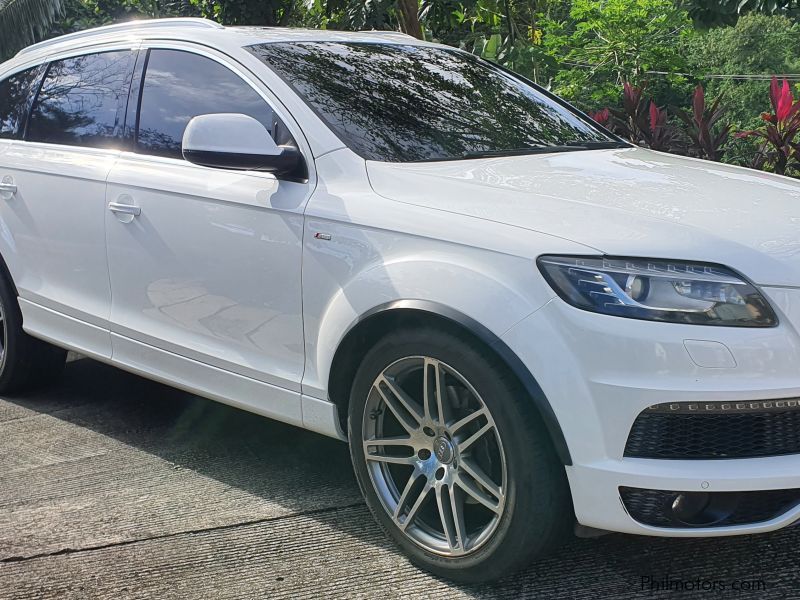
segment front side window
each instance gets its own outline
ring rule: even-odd
[[[35,88],[41,73],[41,67],[35,67],[12,75],[0,82],[0,139],[12,139],[20,136],[24,127],[31,94],[35,93]]]
[[[253,46],[248,49],[275,71],[306,101],[350,148],[367,160],[398,161],[444,160],[527,151],[557,146],[577,148],[582,144],[613,144],[617,143],[587,121],[535,88],[507,72],[464,52],[439,47],[380,43],[316,42],[276,42]]]
[[[185,51],[154,49],[150,52],[143,86],[136,146],[137,152],[182,159],[182,141],[184,130],[191,119],[196,116],[217,113],[240,113],[256,118],[275,138],[278,143],[289,143],[285,129],[279,124],[273,110],[256,91],[234,73],[214,60]]]
[[[120,144],[134,55],[131,51],[125,50],[86,55],[52,62],[49,66],[40,90],[32,109],[26,140],[79,146],[102,147],[114,147]]]

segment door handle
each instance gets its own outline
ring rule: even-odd
[[[137,206],[126,204],[119,203],[115,202],[108,203],[108,209],[112,212],[116,214],[121,214],[130,215],[134,217],[141,215],[141,208]]]
[[[0,183],[0,195],[5,199],[9,199],[16,194],[18,189],[16,184],[15,184],[10,176],[5,176]]]

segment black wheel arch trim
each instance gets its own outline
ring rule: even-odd
[[[0,254],[0,277],[4,277],[9,285],[11,286],[12,292],[15,297],[19,296],[16,286],[10,271],[4,258],[1,252]]]
[[[430,300],[396,300],[376,306],[364,313],[349,326],[341,339],[344,340],[358,324],[380,313],[395,310],[410,310],[430,313],[453,322],[467,330],[491,348],[507,365],[522,384],[532,399],[546,427],[558,456],[564,465],[569,466],[573,464],[567,443],[560,425],[551,405],[539,384],[519,357],[502,339],[476,320],[448,306]]]

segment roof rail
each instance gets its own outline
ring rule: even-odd
[[[223,29],[222,25],[210,20],[201,18],[164,18],[160,19],[131,20],[127,22],[98,27],[61,36],[34,44],[25,48],[18,52],[17,56],[22,55],[64,42],[105,33],[112,33],[173,27],[189,27]]]

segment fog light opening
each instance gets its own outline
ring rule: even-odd
[[[728,518],[734,511],[738,502],[738,494],[712,494],[705,492],[680,492],[675,495],[670,507],[673,518],[683,524],[691,526],[708,526]]]

